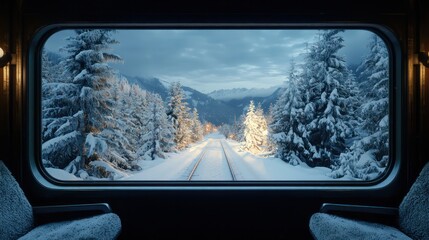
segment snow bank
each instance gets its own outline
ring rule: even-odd
[[[334,180],[327,175],[327,174],[331,172],[330,168],[320,167],[311,168],[304,164],[293,166],[285,162],[278,158],[270,157],[267,158],[259,157],[250,153],[240,150],[240,145],[238,142],[231,140],[227,140],[228,145],[236,154],[233,160],[236,164],[238,169],[242,172],[243,180],[259,180],[290,181],[313,180],[321,181],[328,180]]]
[[[232,140],[225,140],[224,136],[218,133],[214,133],[206,136],[203,141],[195,144],[181,152],[168,154],[165,159],[158,158],[152,161],[139,161],[139,165],[143,170],[136,173],[132,172],[129,176],[119,179],[122,180],[143,180],[156,181],[173,180],[186,181],[188,176],[203,150],[208,147],[210,151],[221,151],[221,145],[216,142],[222,142],[227,155],[230,160],[238,181],[251,181],[255,180],[262,181],[323,181],[354,180],[352,177],[346,177],[335,179],[329,177],[330,169],[325,167],[319,167],[311,168],[304,164],[293,166],[277,158],[271,157],[263,158],[240,150],[240,144]],[[202,180],[205,177],[200,176]]]
[[[113,179],[108,179],[111,180],[117,180],[128,176],[128,174],[113,167],[108,163],[103,161],[92,161],[91,160],[90,165],[96,167],[100,167],[104,168],[107,172],[111,172],[113,177]],[[93,180],[104,180],[102,179],[93,177],[89,177]]]
[[[127,177],[122,178],[119,180],[150,180],[154,181],[175,180],[187,180],[187,176],[188,176],[192,169],[193,165],[199,156],[202,150],[209,142],[206,137],[206,140],[192,145],[188,148],[180,152],[176,153],[169,153],[166,155],[166,159],[158,158],[150,161],[140,160],[138,164],[143,170],[131,175]],[[221,137],[219,136],[213,136],[216,137]]]
[[[82,180],[82,179],[77,177],[72,174],[69,173],[61,169],[53,168],[45,168],[49,175],[50,175],[54,178],[60,180],[67,181],[71,181]]]

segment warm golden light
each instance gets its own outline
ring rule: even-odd
[[[418,59],[425,67],[429,67],[429,52],[420,52],[418,55]]]
[[[3,67],[7,65],[11,60],[12,59],[11,54],[6,52],[0,47],[0,67]]]

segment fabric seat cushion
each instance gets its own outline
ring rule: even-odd
[[[22,236],[32,229],[34,220],[33,217],[32,207],[25,196],[22,190],[15,179],[1,160],[0,163],[0,232],[0,239],[5,240],[14,239],[14,240]]]
[[[368,240],[391,239],[411,240],[409,237],[397,229],[392,227],[381,224],[362,221],[358,221],[323,213],[314,213],[310,220],[310,230],[316,240],[333,240],[356,239]]]
[[[42,240],[48,239],[53,240],[76,239],[90,239],[95,240],[114,239],[118,237],[121,229],[120,217],[113,213],[104,214],[95,216],[76,220],[49,223],[37,227],[19,239],[22,240]]]
[[[399,224],[402,231],[414,239],[418,240],[423,239],[429,239],[429,226],[428,222],[429,216],[429,163],[427,163],[414,183],[407,194],[402,201],[399,207]]]

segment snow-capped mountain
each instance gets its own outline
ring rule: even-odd
[[[273,105],[276,101],[282,92],[284,88],[278,87],[270,95],[262,97],[258,96],[249,96],[238,99],[232,99],[228,101],[223,101],[230,106],[235,108],[238,112],[237,115],[244,114],[247,110],[247,108],[251,100],[252,101],[256,104],[254,105],[258,105],[260,104],[265,113],[268,113],[270,105]]]
[[[195,108],[199,111],[200,120],[203,122],[207,121],[212,123],[218,125],[225,123],[231,123],[236,115],[241,112],[235,107],[221,101],[214,99],[211,97],[192,88],[186,86],[182,86],[184,92],[186,96],[186,100],[190,109]],[[169,88],[168,90],[169,83],[163,81],[157,78],[129,77],[127,76],[128,81],[132,84],[136,84],[142,88],[150,92],[159,94],[165,102],[168,96]]]
[[[216,90],[210,93],[207,95],[217,100],[228,101],[237,99],[241,99],[251,97],[266,97],[274,93],[280,86],[273,86],[275,87],[265,88],[252,88],[250,89],[246,88],[242,88],[224,89]]]
[[[262,89],[254,89],[238,88],[227,90],[223,89],[207,94],[202,93],[192,88],[183,85],[182,87],[186,96],[186,100],[190,108],[195,108],[199,111],[200,120],[203,122],[207,121],[219,126],[224,123],[231,123],[247,110],[248,103],[252,100],[257,104],[261,104],[262,107],[267,114],[270,105],[275,103],[281,91],[281,87],[279,86]],[[153,77],[127,77],[128,81],[132,84],[138,84],[141,88],[150,92],[159,94],[164,101],[167,100],[170,83],[164,81]]]
[[[129,83],[131,84],[135,84],[139,86],[143,89],[150,92],[159,94],[164,101],[168,96],[168,90],[167,85],[157,78],[151,77],[145,78],[147,77],[133,77],[125,76]]]

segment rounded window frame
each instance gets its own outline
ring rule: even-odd
[[[32,38],[28,54],[28,108],[28,116],[35,121],[28,121],[29,137],[29,160],[31,171],[38,182],[49,188],[59,189],[79,189],[86,188],[91,189],[116,188],[177,189],[175,188],[196,189],[285,189],[291,188],[296,189],[316,189],[365,189],[382,188],[392,183],[398,176],[400,168],[404,165],[402,143],[404,117],[402,113],[405,109],[403,101],[403,86],[402,53],[399,41],[392,30],[387,27],[378,24],[362,23],[270,23],[253,24],[245,23],[227,23],[219,24],[203,23],[185,23],[181,24],[169,23],[135,24],[123,24],[111,23],[99,24],[66,23],[62,24],[54,24],[43,27]],[[104,28],[122,30],[155,29],[246,29],[306,30],[334,29],[357,30],[366,30],[374,33],[380,37],[385,43],[389,52],[389,72],[390,76],[389,89],[389,163],[382,175],[371,181],[347,181],[341,180],[319,181],[315,180],[303,181],[294,180],[280,181],[203,181],[196,182],[180,181],[126,181],[122,180],[112,181],[65,181],[54,178],[42,167],[41,152],[41,124],[42,120],[41,111],[41,58],[42,48],[48,38],[56,32],[63,30],[70,30],[80,28]]]

